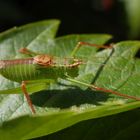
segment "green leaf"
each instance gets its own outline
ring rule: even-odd
[[[140,126],[140,113],[139,109],[136,109],[131,111],[114,115],[96,119],[93,119],[85,121],[80,122],[75,125],[60,131],[44,137],[39,138],[42,140],[54,140],[58,139],[65,140],[79,140],[83,139],[88,140],[92,139],[99,140],[105,139],[112,140],[130,140],[135,139],[137,140],[140,136],[139,132]]]
[[[134,58],[136,54],[140,47],[140,42],[138,41],[125,41],[115,45],[115,49],[113,55],[112,55],[107,63],[107,65],[105,65],[104,69],[95,82],[98,86],[104,87],[110,89],[116,90],[122,93],[130,95],[139,97],[140,93],[140,92],[138,89],[140,88],[139,84],[140,74],[139,75],[140,60],[135,58]],[[109,52],[105,51],[101,54],[104,55]]]
[[[49,86],[42,82],[31,85],[28,86],[28,91],[32,93],[31,98],[37,112],[36,115],[32,115],[29,107],[26,101],[21,93],[20,84],[7,80],[0,76],[1,87],[0,103],[0,120],[1,124],[0,131],[0,139],[29,139],[46,135],[56,132],[82,121],[108,116],[134,109],[140,107],[140,102],[138,101],[127,99],[98,91],[94,91],[77,84],[68,82],[64,79],[59,79],[59,83],[53,83]],[[111,49],[107,49],[99,51],[97,48],[89,46],[83,46],[75,56],[84,60],[85,64],[80,66],[79,71],[79,76],[76,78],[82,82],[91,83],[97,86],[118,91],[122,93],[138,97],[139,93],[139,78],[139,59],[133,59],[140,46],[140,41],[127,41],[125,42],[121,42],[114,45],[114,51]],[[111,38],[111,36],[103,34],[103,35],[94,34],[86,35],[70,35],[62,37],[54,38],[59,22],[56,20],[50,20],[27,25],[1,34],[0,39],[0,44],[1,52],[0,57],[4,59],[8,58],[13,59],[19,57],[26,57],[19,54],[18,49],[24,46],[40,53],[46,53],[64,58],[69,57],[72,51],[78,42],[81,41],[98,44],[103,44]],[[4,45],[5,49],[2,49]],[[44,91],[39,91],[44,89]],[[13,95],[15,93],[18,95]]]

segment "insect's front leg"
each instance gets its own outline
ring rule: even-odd
[[[74,49],[73,50],[71,54],[72,57],[74,57],[77,52],[81,47],[86,45],[87,46],[99,48],[105,48],[105,49],[109,48],[113,48],[113,44],[106,46],[108,45],[99,45],[86,42],[78,42]]]

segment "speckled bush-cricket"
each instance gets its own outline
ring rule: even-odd
[[[78,84],[83,85],[92,89],[92,90],[96,90],[114,94],[120,96],[136,100],[140,100],[140,98],[123,94],[112,90],[99,87],[95,85],[82,82],[75,79],[74,78],[78,76],[79,65],[85,64],[83,63],[85,62],[81,59],[76,58],[75,55],[81,46],[87,45],[93,47],[110,49],[114,49],[113,48],[110,44],[110,46],[104,46],[93,44],[92,44],[85,42],[79,42],[74,49],[71,54],[71,58],[61,58],[49,55],[50,54],[37,54],[37,53],[27,49],[28,48],[23,48],[18,51],[21,53],[27,54],[31,56],[33,57],[31,57],[22,59],[6,60],[0,60],[0,74],[9,80],[21,83],[21,88],[26,98],[32,113],[36,112],[29,95],[28,94],[26,87],[27,84],[36,82],[41,79],[45,79],[47,83],[51,83],[52,82],[57,81],[58,77]]]

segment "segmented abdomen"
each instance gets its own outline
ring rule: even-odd
[[[24,59],[8,60],[0,60],[0,74],[4,76],[4,77],[13,81],[17,81],[18,82],[28,80],[33,80],[37,78],[39,74],[39,71],[36,70],[36,66],[33,63],[33,58],[26,58],[28,59]]]

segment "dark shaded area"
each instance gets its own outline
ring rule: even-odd
[[[118,1],[112,0],[68,0],[70,1],[62,0],[40,0],[42,1],[36,0],[19,0],[21,1],[15,0],[0,0],[0,31],[3,31],[14,26],[17,26],[25,24],[31,22],[33,22],[46,19],[60,19],[62,23],[61,24],[58,34],[58,36],[67,34],[82,33],[105,33],[112,34],[114,37],[114,41],[120,40],[124,40],[127,38],[127,34],[128,28],[126,24],[126,21],[124,9],[122,3]]]
[[[136,58],[140,58],[140,49],[139,49],[136,54],[135,56]]]
[[[88,89],[86,91],[81,89],[77,87],[77,89],[75,86],[75,89],[59,90],[46,91],[42,91],[35,93],[32,95],[31,96],[33,104],[37,105],[35,106],[46,107],[51,107],[65,109],[63,108],[68,108],[75,105],[78,106],[82,105],[83,104],[99,105],[100,100],[102,102],[106,101],[109,97],[109,95],[108,93],[104,93],[99,91],[95,91]]]

